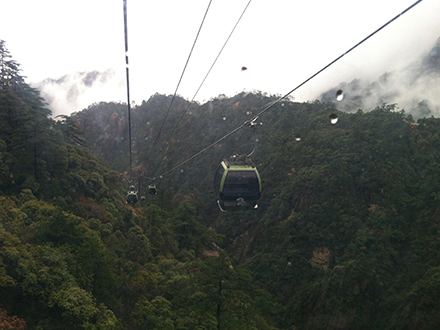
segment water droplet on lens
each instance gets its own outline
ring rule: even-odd
[[[336,99],[337,101],[341,101],[343,98],[344,97],[343,92],[342,90],[338,90],[336,93]]]
[[[329,115],[329,119],[331,123],[331,124],[335,124],[337,123],[339,118],[338,117],[336,114],[333,113]]]
[[[301,142],[301,134],[296,134],[295,137],[295,141],[299,142],[300,140]]]

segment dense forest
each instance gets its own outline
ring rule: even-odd
[[[284,99],[262,116],[256,129],[243,128],[182,165],[177,166],[236,128],[279,97],[262,93],[244,93],[231,97],[219,96],[204,104],[192,103],[178,96],[167,114],[172,97],[157,94],[132,109],[132,127],[135,182],[142,196],[152,181],[157,185],[158,195],[145,195],[145,201],[129,206],[124,201],[130,183],[127,104],[99,103],[71,115],[53,119],[38,91],[26,84],[18,66],[1,40],[0,52],[0,329],[134,329],[190,330],[229,329],[279,330],[296,329],[433,329],[440,326],[440,238],[440,120],[433,117],[415,119],[395,104],[384,104],[373,109],[352,109],[351,113],[338,111],[337,101],[300,103]],[[252,159],[262,176],[263,192],[257,211],[219,212],[213,185],[214,170],[222,160],[234,154],[247,153],[255,149]]]

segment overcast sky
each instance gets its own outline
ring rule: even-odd
[[[379,27],[411,5],[416,0],[252,0],[240,23],[196,98],[200,102],[222,94],[230,96],[242,91],[258,90],[274,94],[284,95]],[[74,85],[75,72],[106,71],[99,86],[89,91],[82,89],[77,92],[88,95],[73,105],[78,109],[65,107],[65,112],[78,111],[95,101],[126,101],[123,0],[3,0],[1,8],[0,35],[14,59],[19,63],[28,83],[36,83],[48,78],[57,79],[70,73]],[[208,0],[127,0],[131,99],[139,104],[155,93],[173,94],[209,2]],[[298,101],[310,100],[319,96],[321,92],[342,82],[358,78],[375,79],[384,73],[401,69],[430,50],[440,36],[440,0],[424,0],[383,30],[291,95]],[[191,100],[249,0],[213,0],[178,93]],[[55,90],[55,94],[67,99],[62,90]],[[242,66],[248,67],[247,71],[241,71]]]

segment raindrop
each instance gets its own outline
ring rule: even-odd
[[[257,139],[256,137],[255,142],[257,142],[258,144],[259,140],[258,137]]]
[[[343,96],[343,91],[339,89],[339,91],[338,89],[336,93],[335,97],[336,95],[336,100],[339,101],[341,101],[343,99],[344,95]]]
[[[164,177],[161,175],[158,177],[161,179]]]
[[[295,141],[299,142],[300,140],[301,142],[301,134],[296,134],[295,137]]]
[[[248,110],[246,114],[249,115],[252,113],[249,111]]]
[[[283,103],[281,103],[281,106],[284,107],[286,105]]]
[[[182,173],[185,171],[182,169],[179,171]]]
[[[339,118],[338,117],[335,113],[333,113],[329,115],[329,119],[331,123],[331,124],[335,124],[337,123]]]
[[[224,122],[226,119],[226,117],[223,117]]]

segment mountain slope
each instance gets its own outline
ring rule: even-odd
[[[394,103],[398,104],[400,108],[413,115],[414,118],[428,117],[432,115],[436,117],[440,115],[440,100],[439,96],[440,76],[440,37],[429,53],[417,61],[402,70],[398,71],[386,72],[375,81],[368,81],[362,78],[356,79],[350,82],[342,82],[334,88],[322,94],[319,99],[324,102],[331,102],[336,101],[335,94],[337,90],[342,90],[344,95],[343,99],[337,106],[339,110],[351,113],[355,112],[359,109],[371,109],[384,104],[390,104]]]

